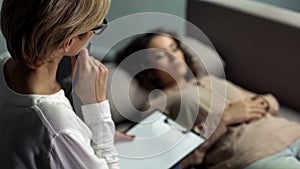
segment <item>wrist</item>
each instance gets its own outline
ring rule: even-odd
[[[226,108],[224,112],[221,120],[227,125],[230,125],[232,122],[232,117],[231,119],[229,114],[228,116],[228,112]]]
[[[81,99],[81,101],[83,105],[87,105],[97,103],[96,99],[90,98],[86,98],[88,99]]]
[[[103,101],[107,100],[106,97],[107,96],[101,96],[97,98],[96,97],[96,102],[99,103],[103,102]]]
[[[93,97],[85,98],[81,98],[81,101],[83,105],[87,105],[91,104],[100,103],[106,100],[107,100],[105,96],[103,97],[99,97],[95,98]]]
[[[230,110],[231,110],[232,104],[229,104],[225,109],[223,113],[222,118],[221,120],[227,125],[231,125],[233,122],[232,123],[233,119],[232,114]]]

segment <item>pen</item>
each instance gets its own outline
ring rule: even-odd
[[[77,55],[76,53],[76,55],[72,57],[72,73],[74,70],[74,66],[75,68],[76,61],[80,54],[79,52]],[[90,52],[92,44],[92,40],[91,42],[90,40],[87,46],[88,54]]]
[[[77,78],[78,74],[76,77],[76,73],[73,71],[75,71],[75,67],[78,56],[79,58],[80,53],[76,54],[76,55],[71,57],[71,79],[73,79],[72,84],[76,82],[78,80],[78,76]],[[92,41],[90,41],[87,46],[88,53],[90,52],[92,44]],[[68,93],[69,97],[72,98],[73,88],[71,88]],[[71,98],[71,103],[73,108],[74,108],[73,104],[73,100]],[[78,67],[80,66],[78,65],[77,65]]]
[[[90,52],[91,47],[92,45],[92,41],[90,41],[87,46],[88,53],[89,52]]]

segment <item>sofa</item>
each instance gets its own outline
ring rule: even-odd
[[[288,119],[295,121],[300,122],[300,78],[298,78],[300,70],[300,53],[299,49],[300,39],[300,14],[277,7],[253,1],[219,0],[206,1],[196,0],[189,0],[187,6],[187,11],[186,16],[188,21],[195,25],[205,33],[211,41],[219,54],[226,64],[225,71],[226,78],[242,87],[257,93],[272,93],[277,97],[281,105],[280,115]],[[193,36],[192,28],[187,27],[187,36]],[[196,38],[201,41],[201,37],[194,37]]]

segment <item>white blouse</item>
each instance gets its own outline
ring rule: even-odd
[[[15,92],[8,87],[5,80],[3,69],[5,63],[10,57],[8,53],[0,56],[0,124],[0,137],[2,141],[0,141],[0,157],[14,160],[3,160],[0,164],[1,168],[5,166],[9,168],[20,168],[20,166],[28,168],[78,169],[118,169],[118,155],[114,146],[114,142],[115,126],[112,120],[108,101],[82,106],[82,111],[84,122],[75,114],[69,101],[65,96],[63,90],[51,95],[21,94]],[[36,134],[42,137],[38,138],[23,133],[34,133],[37,127],[27,127],[30,126],[40,126],[46,130],[40,134]],[[39,141],[26,141],[37,139]],[[20,137],[21,135],[23,139],[15,139]]]

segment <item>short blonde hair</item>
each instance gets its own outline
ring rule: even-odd
[[[50,57],[53,51],[59,48],[65,40],[67,40],[75,36],[84,34],[102,22],[108,11],[110,3],[110,0],[25,0],[4,0],[2,5],[1,16],[1,29],[6,40],[8,49],[13,58],[32,68],[37,68],[46,62],[51,61]]]

